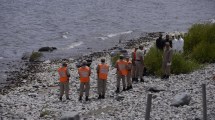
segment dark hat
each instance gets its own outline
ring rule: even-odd
[[[65,66],[66,68],[67,64],[66,62],[62,62],[62,66]]]
[[[82,66],[86,66],[87,65],[87,61],[85,59],[82,63]]]
[[[103,59],[102,57],[101,62],[104,63],[105,61],[104,57]]]

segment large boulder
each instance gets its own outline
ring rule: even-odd
[[[180,93],[176,95],[173,99],[171,106],[173,106],[177,107],[185,105],[189,105],[191,98],[191,96],[187,93]]]
[[[80,120],[80,117],[78,113],[76,112],[68,112],[64,114],[63,114],[60,120]]]
[[[56,47],[42,47],[37,51],[42,52],[50,52],[57,49]]]

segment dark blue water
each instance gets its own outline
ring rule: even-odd
[[[161,31],[165,32],[172,31],[187,31],[191,24],[215,18],[215,0],[0,0],[0,62],[9,60],[20,59],[23,53],[28,52],[37,51],[40,47],[47,46],[53,46],[58,48],[58,50],[52,53],[48,53],[46,56],[53,58],[71,57],[89,52],[107,48],[117,43],[118,38],[128,39],[140,36],[144,32],[156,32]]]

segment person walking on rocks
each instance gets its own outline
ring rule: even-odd
[[[170,48],[170,44],[171,43],[167,42],[166,41],[164,50],[163,55],[163,57],[162,68],[164,76],[163,74],[162,79],[168,79],[170,75],[170,71],[172,59],[173,51],[171,47]]]
[[[127,90],[128,90],[132,89],[132,85],[131,76],[132,67],[132,63],[129,59],[129,56],[126,56],[126,60],[127,64],[126,68],[127,70],[126,80]]]
[[[59,79],[60,83],[59,82],[60,88],[60,98],[59,96],[60,101],[62,101],[62,97],[65,91],[66,98],[67,100],[71,100],[69,98],[69,79],[70,75],[69,70],[67,67],[67,65],[64,61],[62,64],[62,68],[61,66],[58,70],[58,73],[60,77]]]
[[[89,99],[90,82],[90,78],[91,72],[90,68],[87,66],[87,61],[83,61],[82,66],[78,69],[78,73],[80,78],[80,92],[79,101],[83,100],[82,99],[83,93],[85,90],[85,96],[86,96],[85,100],[88,101]]]
[[[100,63],[97,67],[97,71],[98,83],[97,81],[98,87],[98,95],[99,95],[98,99],[104,99],[105,97],[106,88],[107,78],[109,70],[109,65],[105,63],[105,59],[101,59],[101,65]]]
[[[138,49],[138,47],[135,47],[135,48],[131,55],[132,61],[132,72],[131,70],[132,74],[131,72],[132,79],[132,83],[133,82],[137,80],[136,75],[137,77],[136,72],[136,67],[135,63],[136,59],[136,52]]]
[[[124,56],[122,55],[120,55],[119,59],[116,63],[115,67],[117,70],[117,90],[114,92],[119,93],[120,91],[120,81],[122,80],[123,87],[123,91],[125,91],[126,90],[125,77],[127,74],[127,68],[126,70],[127,63],[124,59]]]
[[[136,58],[135,62],[136,68],[136,78],[135,76],[136,80],[134,80],[138,82],[138,78],[140,78],[140,81],[143,82],[144,82],[143,76],[144,64],[144,52],[143,47],[144,46],[140,45],[138,50],[136,52]]]

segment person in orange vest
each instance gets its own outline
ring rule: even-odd
[[[128,90],[132,89],[132,85],[131,76],[132,67],[132,63],[129,59],[129,56],[126,56],[127,68],[126,66],[127,72],[126,78],[127,86],[127,90]]]
[[[132,61],[132,72],[131,70],[132,74],[131,72],[132,80],[132,82],[136,81],[137,83],[138,79],[135,77],[137,76],[136,73],[136,68],[137,70],[135,62],[136,60],[136,52],[138,49],[138,47],[135,47],[135,48],[131,55]]]
[[[106,86],[108,73],[109,69],[109,65],[105,63],[105,59],[101,59],[101,65],[100,63],[97,67],[97,71],[98,83],[97,81],[98,85],[97,83],[98,87],[98,95],[99,95],[98,99],[103,99],[105,98]]]
[[[89,99],[90,82],[90,78],[91,72],[90,68],[87,66],[87,61],[83,61],[82,66],[78,69],[78,73],[80,78],[80,92],[79,101],[83,100],[82,99],[83,93],[85,89],[85,96],[86,96],[85,100],[88,101]]]
[[[117,90],[114,92],[119,93],[120,91],[120,82],[122,78],[123,90],[124,91],[126,91],[125,77],[127,74],[127,68],[126,70],[127,63],[124,59],[124,56],[122,55],[120,55],[119,59],[116,63],[115,67],[117,70]]]
[[[60,101],[62,101],[62,97],[65,91],[66,97],[67,98],[65,99],[70,100],[69,97],[69,79],[70,75],[69,70],[67,67],[67,65],[64,61],[64,63],[62,63],[62,68],[61,66],[58,70],[58,73],[60,77],[59,79],[60,83],[59,82],[60,88],[60,98],[59,96]]]

